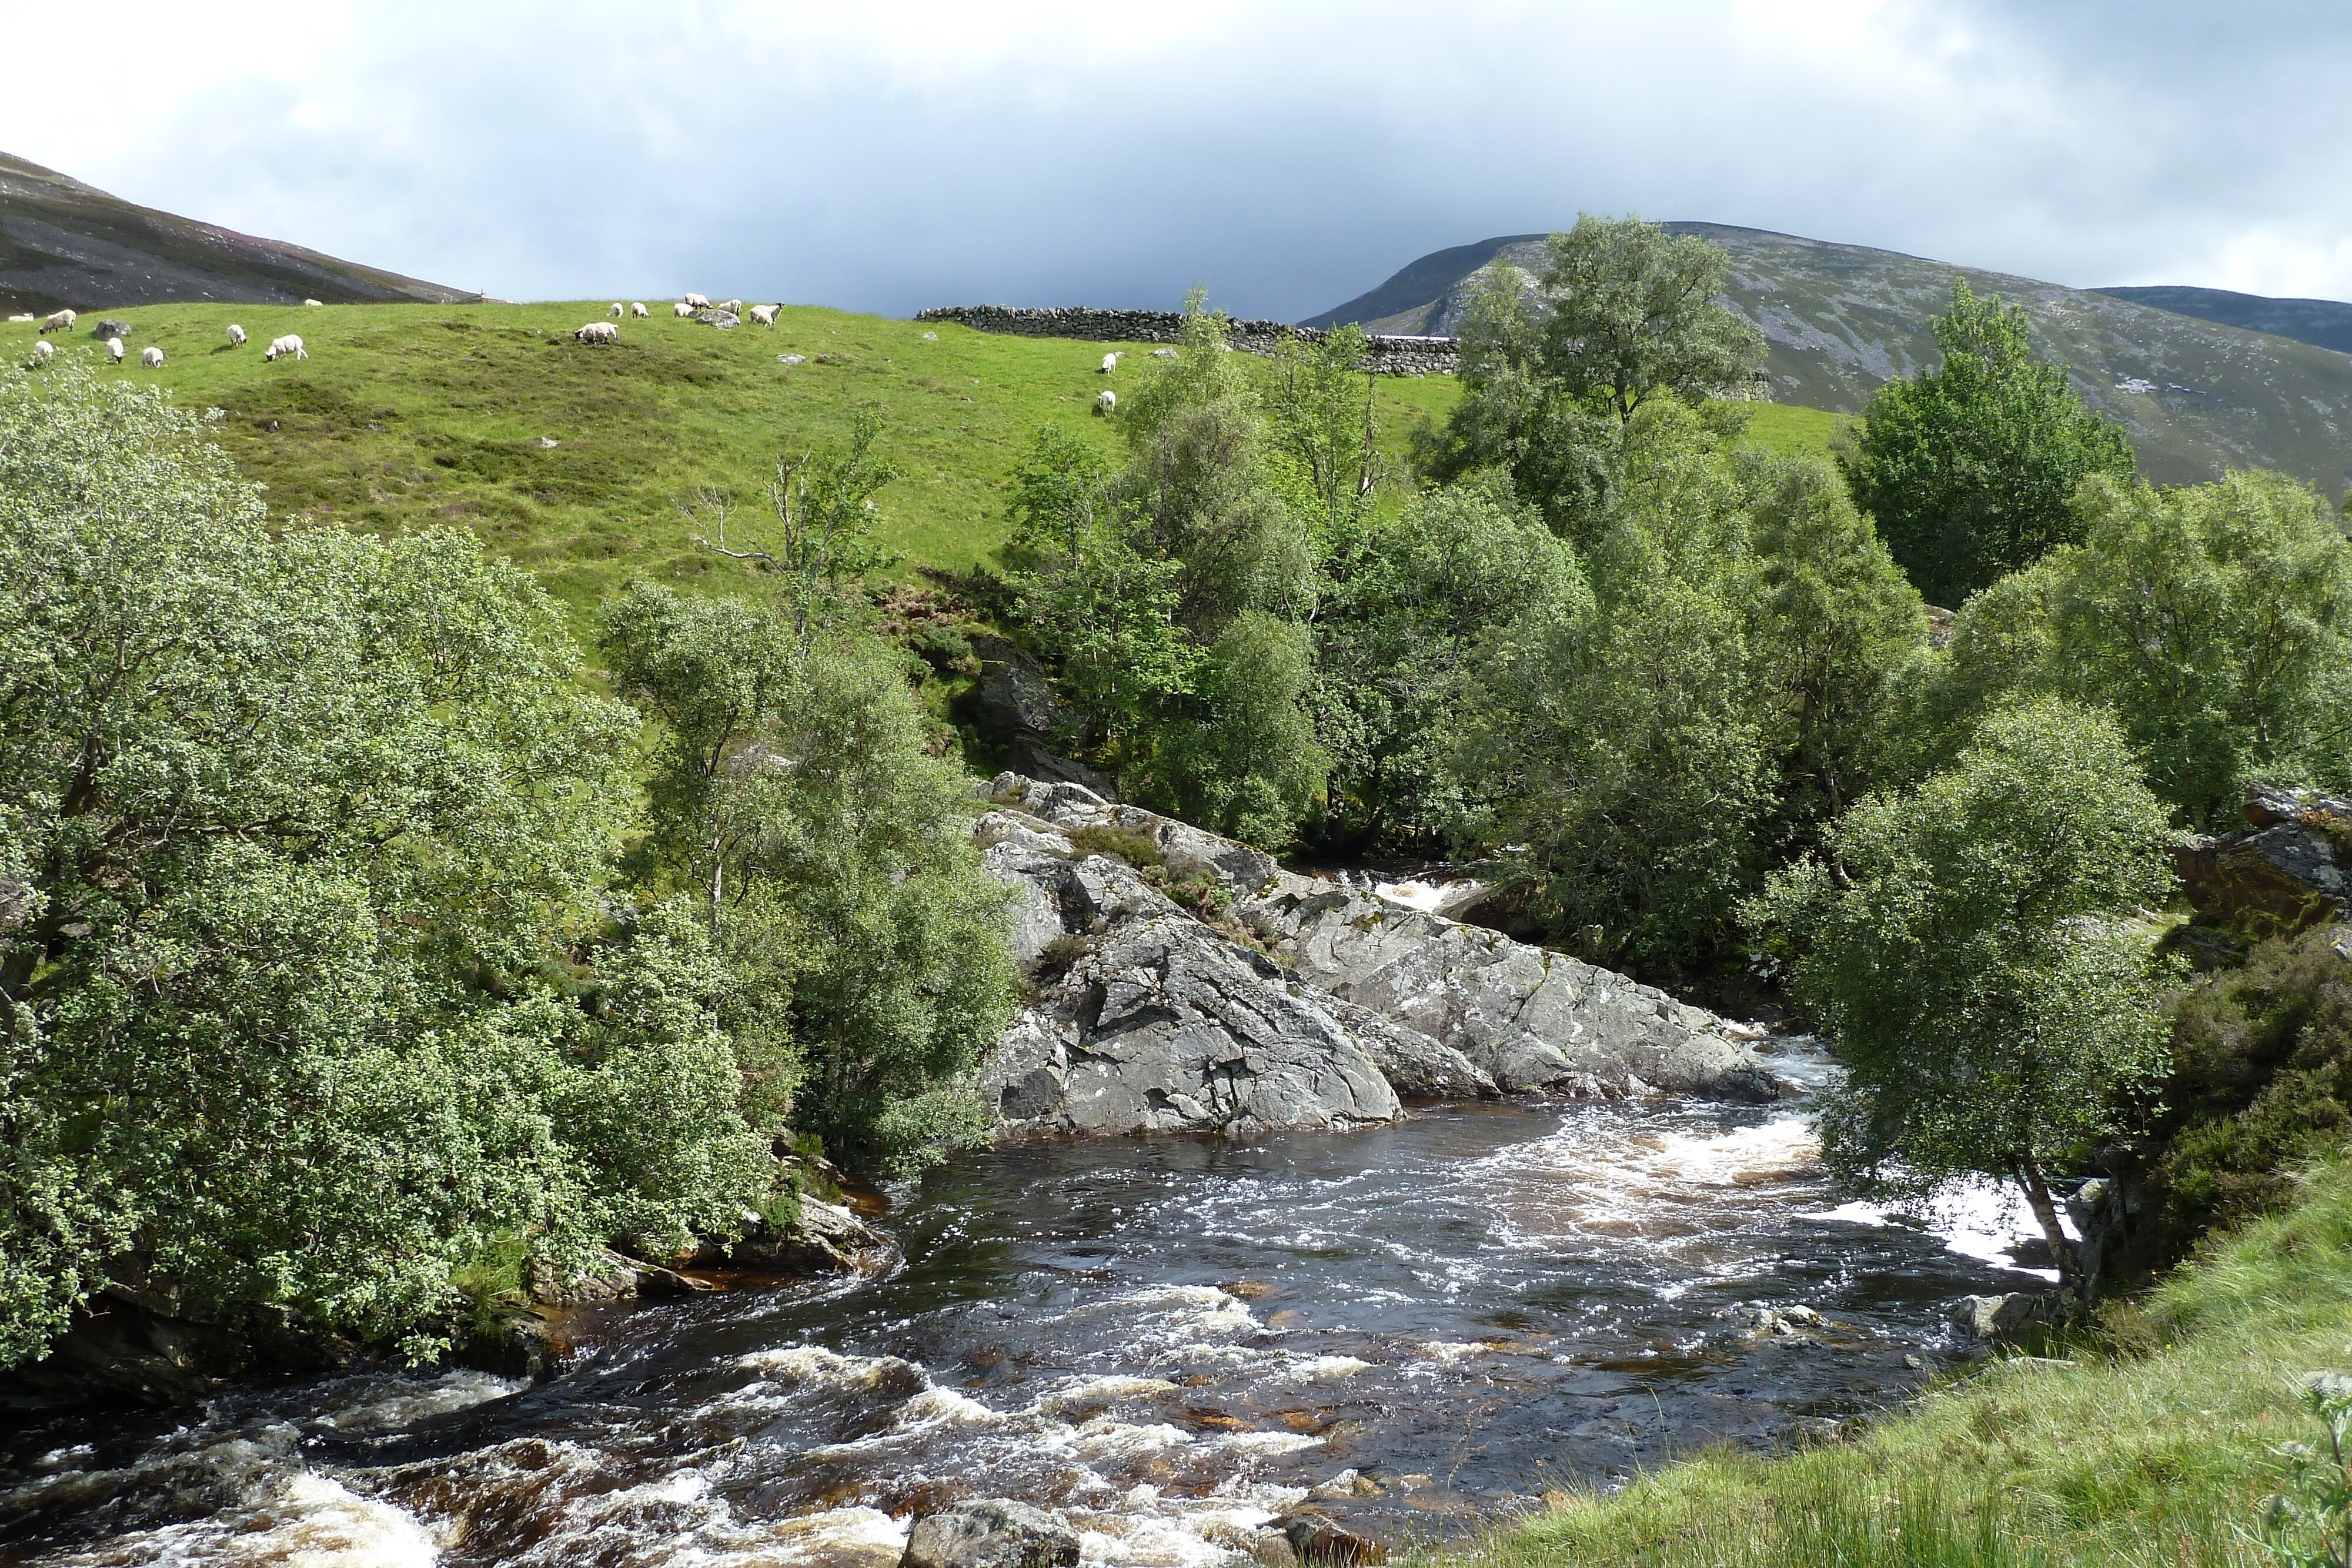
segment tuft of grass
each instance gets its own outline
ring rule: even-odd
[[[2244,1533],[2280,1479],[2268,1445],[2305,1438],[2295,1383],[2307,1371],[2352,1368],[2352,1168],[2330,1163],[2305,1175],[2299,1206],[2220,1243],[2110,1322],[2114,1332],[2068,1348],[2069,1360],[1999,1359],[1937,1388],[1857,1438],[1779,1457],[1711,1451],[1641,1477],[1617,1494],[1568,1494],[1548,1512],[1501,1530],[1455,1559],[1483,1568],[1637,1564],[1727,1568],[1871,1568],[1874,1565],[2161,1565],[2251,1563],[2261,1560]]]
[[[1165,858],[1154,836],[1150,832],[1108,826],[1076,828],[1067,835],[1080,856],[1100,854],[1120,861],[1139,870],[1165,866]]]

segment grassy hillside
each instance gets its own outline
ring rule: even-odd
[[[2352,1370],[2352,1171],[2337,1166],[2313,1175],[2299,1208],[2256,1225],[2174,1277],[2147,1302],[2111,1317],[2103,1347],[2055,1351],[2062,1359],[1997,1362],[1940,1389],[1862,1438],[1780,1458],[1719,1453],[1657,1471],[1613,1497],[1560,1497],[1554,1511],[1496,1536],[1477,1558],[1482,1568],[1640,1564],[1859,1568],[1877,1564],[2218,1564],[2267,1561],[2234,1532],[2255,1527],[2259,1504],[2278,1484],[2269,1444],[2326,1441],[2324,1430],[2296,1407],[2295,1384],[2307,1372]]]
[[[1090,413],[1097,392],[1138,385],[1150,346],[1134,344],[1118,374],[1100,375],[1101,344],[994,335],[809,308],[787,308],[773,330],[750,326],[725,331],[667,315],[623,321],[617,347],[582,347],[569,334],[585,320],[604,319],[609,302],[284,308],[169,304],[107,313],[130,321],[130,363],[103,373],[166,385],[188,406],[223,409],[215,434],[246,473],[267,485],[273,511],[380,532],[459,522],[540,576],[577,612],[633,572],[719,583],[737,569],[694,549],[677,504],[706,487],[732,497],[739,523],[758,528],[775,456],[844,439],[858,405],[877,405],[885,420],[884,451],[904,476],[882,493],[879,538],[908,564],[961,570],[979,564],[1004,536],[1003,481],[1039,425],[1055,424],[1111,448],[1114,425]],[[1381,378],[1375,389],[1385,445],[1402,459],[1414,427],[1442,422],[1459,394],[1452,379]],[[1751,434],[1777,451],[1822,451],[1843,421],[1813,409],[1756,404]],[[0,324],[0,363],[26,363],[35,329]],[[285,331],[301,334],[312,358],[266,363],[261,347]],[[59,352],[104,362],[87,315]],[[137,351],[151,343],[166,351],[160,372],[138,368]],[[248,345],[232,349],[225,331],[233,319],[247,329]]]
[[[844,438],[858,404],[878,405],[887,424],[883,448],[905,476],[882,494],[879,537],[912,564],[973,566],[1003,538],[1003,479],[1039,424],[1058,424],[1109,447],[1115,433],[1089,411],[1098,391],[1134,386],[1147,345],[1108,379],[1097,371],[1103,349],[1083,342],[1012,338],[813,308],[786,308],[776,328],[716,329],[667,316],[623,322],[617,347],[583,348],[569,334],[608,307],[594,303],[274,308],[165,305],[124,311],[132,363],[109,373],[167,385],[189,406],[223,408],[216,434],[245,472],[268,485],[272,509],[383,532],[459,521],[529,568],[576,608],[634,571],[705,578],[726,566],[694,549],[677,504],[704,486],[733,496],[742,522],[758,524],[775,455]],[[1415,420],[1441,419],[1456,392],[1451,381],[1382,380],[1378,402],[1391,443],[1400,448]],[[264,363],[261,346],[289,330],[304,336],[310,360]],[[34,329],[0,326],[0,361],[25,363]],[[138,369],[137,350],[152,342],[167,354],[160,372]],[[61,350],[103,357],[87,335],[78,333]],[[252,340],[233,350],[225,333],[235,319]]]

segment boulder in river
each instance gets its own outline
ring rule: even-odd
[[[1079,1562],[1081,1544],[1077,1534],[1036,1507],[1009,1500],[988,1500],[961,1503],[915,1518],[899,1568],[1072,1568]]]

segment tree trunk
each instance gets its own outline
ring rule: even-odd
[[[2084,1305],[2088,1300],[2088,1281],[2082,1278],[2079,1256],[2074,1243],[2065,1235],[2052,1195],[2037,1163],[2029,1155],[2017,1156],[2012,1170],[2059,1267],[2061,1291],[2070,1291]]]

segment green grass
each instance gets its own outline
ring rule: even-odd
[[[2057,1350],[2073,1366],[2023,1359],[1996,1362],[1939,1388],[1860,1437],[1777,1458],[1714,1452],[1658,1470],[1615,1495],[1561,1497],[1551,1511],[1498,1533],[1471,1556],[1477,1568],[1664,1564],[1735,1568],[1866,1568],[1878,1564],[2248,1564],[2265,1560],[2241,1536],[2276,1482],[2266,1446],[2284,1440],[2313,1441],[2319,1429],[2296,1407],[2292,1384],[2307,1371],[2352,1369],[2352,1167],[2329,1166],[2308,1177],[2297,1208],[2254,1225],[2176,1274],[2143,1303],[2109,1312],[2097,1346]]]
[[[982,563],[1004,537],[1003,480],[1040,424],[1057,424],[1111,448],[1113,426],[1089,412],[1098,391],[1132,391],[1149,367],[1149,345],[1120,344],[1130,355],[1112,378],[1097,371],[1106,344],[1003,336],[811,308],[786,308],[774,329],[748,326],[724,332],[671,316],[665,301],[652,320],[623,319],[618,346],[588,349],[569,337],[584,321],[606,319],[608,301],[507,305],[367,305],[297,308],[180,304],[85,312],[58,351],[104,361],[88,329],[106,315],[130,321],[130,364],[103,373],[168,386],[187,406],[225,410],[215,432],[243,472],[267,485],[273,512],[383,533],[458,522],[541,579],[578,616],[627,576],[642,574],[723,587],[742,570],[694,549],[677,503],[705,486],[730,494],[743,523],[759,523],[775,456],[844,439],[857,405],[877,404],[885,421],[884,452],[904,473],[880,497],[880,542],[915,566],[962,570]],[[1381,379],[1376,388],[1384,448],[1401,468],[1414,428],[1442,423],[1460,394],[1452,378]],[[1758,405],[1750,434],[1774,450],[1822,450],[1838,418],[1814,410]],[[0,364],[27,363],[36,328],[0,324]],[[303,336],[311,359],[265,363],[263,345],[287,331]],[[161,371],[139,369],[138,350],[152,343],[166,351]],[[247,329],[248,345],[231,349],[225,330],[233,320]]]
[[[278,308],[179,304],[85,313],[59,352],[104,360],[88,330],[103,315],[131,321],[130,364],[108,373],[170,387],[186,406],[226,410],[215,433],[243,472],[267,484],[272,510],[383,533],[458,521],[540,577],[577,612],[632,573],[709,580],[736,569],[695,549],[677,503],[706,486],[734,496],[741,520],[757,525],[775,456],[844,439],[857,405],[878,405],[885,422],[884,452],[904,473],[881,497],[880,540],[912,565],[969,570],[1002,541],[1004,477],[1039,424],[1059,424],[1110,448],[1112,425],[1089,412],[1100,390],[1132,391],[1149,365],[1149,345],[1134,345],[1115,376],[1097,373],[1103,344],[1007,337],[809,308],[785,308],[776,328],[719,330],[669,316],[623,320],[617,347],[583,348],[569,336],[583,321],[606,319],[607,301],[518,305],[380,305]],[[1415,423],[1442,420],[1457,394],[1454,382],[1382,380],[1378,399],[1387,443],[1399,456]],[[36,329],[0,324],[0,363],[27,363]],[[302,335],[311,359],[265,363],[262,347],[287,331]],[[136,356],[149,343],[166,351],[161,371],[140,370]],[[225,331],[232,320],[247,329],[248,346],[232,350]],[[807,355],[807,364],[782,366],[783,353]]]
[[[1851,416],[1793,404],[1760,403],[1753,405],[1746,440],[1780,455],[1828,455],[1832,441],[1853,422]]]

